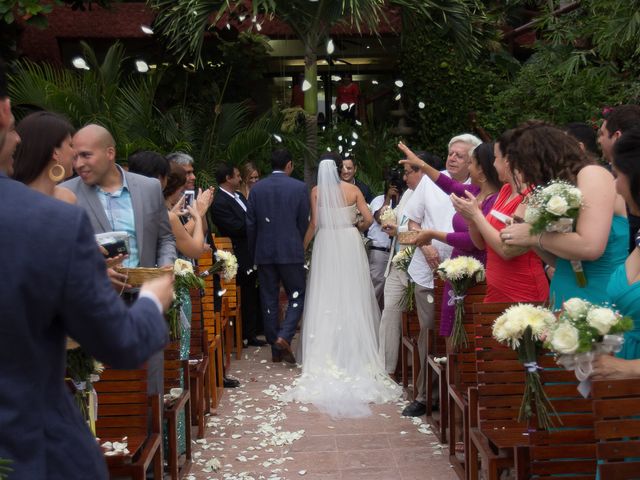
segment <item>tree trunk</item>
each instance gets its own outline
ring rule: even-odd
[[[317,115],[317,93],[318,89],[317,80],[317,54],[315,48],[308,43],[305,48],[305,80],[312,86],[308,90],[304,92],[304,100],[306,136],[306,140],[308,151],[305,155],[304,174],[305,183],[311,188],[315,183],[315,176],[317,165],[317,152],[318,138]]]

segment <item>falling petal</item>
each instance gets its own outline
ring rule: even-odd
[[[355,120],[355,124],[359,126],[363,125],[361,124],[363,123],[358,120]]]
[[[424,109],[426,106],[427,105],[423,102],[421,100],[418,104],[418,106],[420,109]]]
[[[298,303],[293,303],[292,306],[293,308],[297,308],[298,307]]]
[[[328,43],[327,41],[326,50],[328,55],[329,55],[333,54],[335,50],[335,46],[333,40],[331,39],[329,39]]]
[[[339,137],[338,135],[338,140],[341,141],[343,140],[343,136],[341,134]]]
[[[221,297],[228,291],[225,289],[221,289],[223,290],[219,290],[217,294],[218,294],[219,297]]]
[[[270,223],[270,219],[267,217],[265,217],[265,221],[268,223]]]
[[[349,109],[349,108],[348,104],[344,103],[340,105],[340,107],[341,111],[345,111]]]
[[[150,27],[145,25],[141,25],[140,29],[141,27],[142,32],[148,35],[153,35],[154,33],[154,32]]]
[[[278,142],[281,143],[282,143],[282,137],[276,134],[273,134],[274,139]]]
[[[352,138],[357,140],[359,138],[357,133],[356,132],[352,132]]]
[[[401,80],[397,80],[393,83],[399,88],[402,88],[404,85],[403,81]]]
[[[434,298],[430,293],[429,295],[428,293],[427,298],[428,303],[432,303],[434,302]]]
[[[256,24],[256,29],[259,31],[263,30],[262,29],[262,25],[260,24]]]
[[[299,292],[298,291],[294,291],[292,295],[292,298],[298,298],[299,294]]]
[[[302,90],[303,92],[308,91],[312,87],[311,83],[307,80],[305,79],[303,82],[302,86]]]
[[[376,80],[372,80],[371,84],[372,83],[373,85],[377,85],[380,83]]]
[[[399,92],[394,98],[394,100],[398,101],[399,100],[401,99],[401,95]]]
[[[331,108],[332,111],[335,111],[336,109],[336,105],[334,104],[332,104],[330,108]]]
[[[331,75],[331,80],[335,82],[337,82],[341,81],[341,77],[336,75]]]

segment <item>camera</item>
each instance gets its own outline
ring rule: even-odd
[[[126,256],[129,252],[128,241],[128,234],[123,231],[117,231],[115,232],[108,232],[95,235],[97,243],[107,251],[106,257],[111,258],[121,254]]]
[[[185,198],[184,205],[185,209],[188,206],[192,205],[193,201],[195,197],[195,191],[193,190],[185,190],[184,194]]]

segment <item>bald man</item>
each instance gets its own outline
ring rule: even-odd
[[[73,137],[73,143],[77,153],[73,166],[79,176],[61,184],[77,195],[77,205],[85,209],[89,216],[95,233],[101,233],[113,231],[126,231],[129,238],[129,255],[123,264],[128,267],[149,267],[173,265],[176,257],[175,242],[171,229],[159,180],[124,171],[116,162],[116,151],[114,139],[108,130],[101,126],[90,124],[79,130]],[[148,361],[149,375],[148,391],[154,394],[163,394],[163,357],[162,351]],[[126,289],[121,296],[128,302],[133,302],[138,294]]]

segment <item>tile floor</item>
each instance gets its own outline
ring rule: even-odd
[[[440,445],[421,419],[410,420],[399,415],[406,401],[386,405],[372,406],[373,414],[367,418],[335,420],[323,414],[310,405],[278,403],[273,397],[293,380],[299,370],[284,363],[272,364],[269,348],[250,348],[243,350],[243,359],[232,361],[230,373],[241,381],[241,388],[226,391],[217,414],[208,418],[206,437],[193,444],[193,463],[185,478],[189,480],[280,479],[321,480],[337,479],[400,480],[452,480],[457,478],[449,465],[447,449]]]

